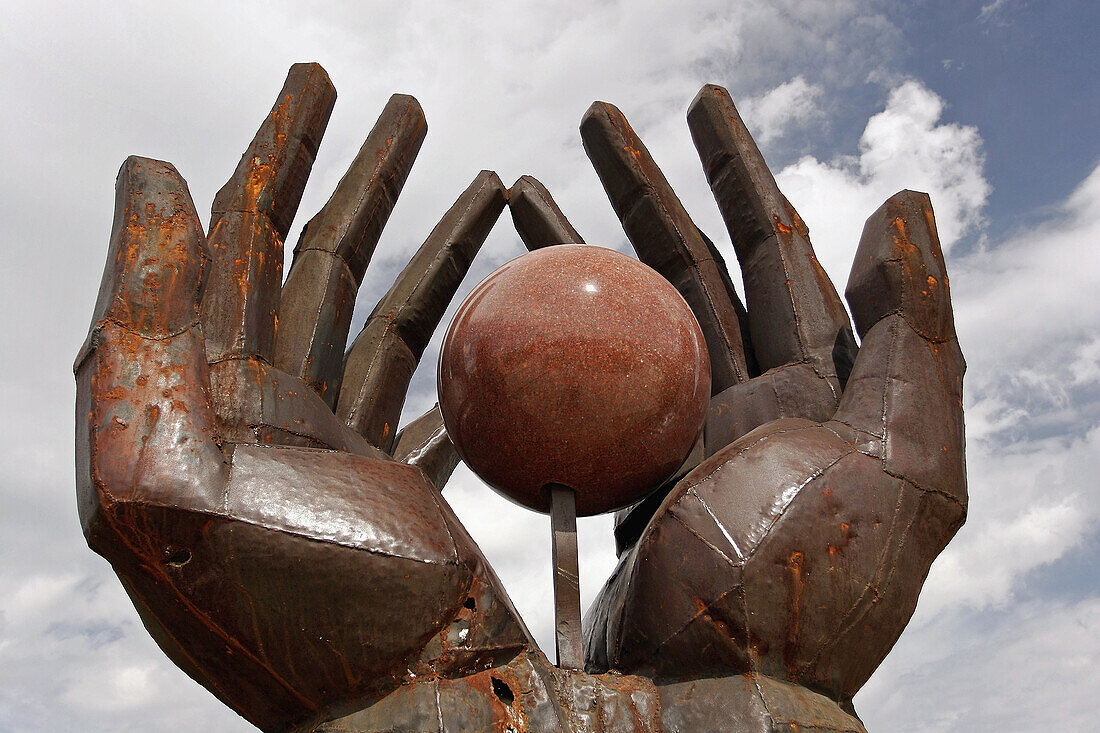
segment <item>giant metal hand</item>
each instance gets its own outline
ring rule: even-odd
[[[929,566],[964,520],[966,508],[961,391],[964,363],[955,338],[946,273],[927,195],[904,191],[888,200],[867,222],[846,293],[863,343],[857,350],[843,305],[814,256],[805,226],[780,192],[724,89],[706,86],[689,109],[688,122],[741,264],[748,303],[741,307],[719,254],[691,220],[621,113],[597,102],[581,123],[583,140],[635,250],[679,289],[704,329],[713,372],[713,396],[704,435],[689,461],[659,491],[616,517],[621,562],[585,621],[586,672],[556,668],[536,646],[484,558],[439,492],[457,460],[435,409],[397,433],[395,427],[413,370],[477,249],[506,203],[528,247],[582,241],[538,182],[525,176],[507,192],[494,173],[482,172],[432,231],[344,355],[355,295],[376,243],[425,134],[424,116],[414,98],[395,94],[329,202],[304,228],[287,281],[282,283],[282,248],[336,94],[319,65],[297,65],[230,181],[216,196],[205,236],[184,181],[168,163],[131,157],[120,171],[110,252],[89,338],[78,359],[77,484],[81,522],[90,546],[110,561],[150,632],[173,661],[241,715],[265,730],[454,731],[862,730],[850,700],[888,652],[910,617]]]

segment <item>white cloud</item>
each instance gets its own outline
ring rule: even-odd
[[[860,139],[858,155],[841,155],[828,162],[807,156],[780,171],[776,177],[781,188],[807,222],[819,257],[841,291],[866,218],[891,195],[906,188],[930,193],[942,244],[947,251],[962,237],[978,230],[982,224],[982,210],[991,190],[982,172],[983,161],[979,131],[971,126],[939,122],[945,105],[941,98],[918,81],[907,81],[891,89],[884,110],[870,118]]]
[[[1044,733],[1051,730],[1086,731],[1095,729],[1096,690],[1100,688],[1100,669],[1095,662],[1100,656],[1100,600],[1095,597],[1072,603],[1023,604],[995,617],[968,620],[973,626],[961,626],[956,618],[937,619],[927,628],[906,632],[893,653],[856,699],[856,708],[869,730],[902,733],[945,733],[956,731],[1013,731],[1019,733]],[[901,659],[919,662],[906,667],[894,662]]]
[[[1006,9],[1009,4],[1010,0],[995,0],[983,5],[980,9],[977,18],[978,22],[983,23],[996,22],[1002,24],[1006,23],[1002,17]]]
[[[750,97],[738,103],[738,109],[750,130],[754,131],[754,138],[760,147],[767,145],[776,139],[804,128],[809,124],[822,118],[824,113],[820,106],[824,90],[820,85],[808,83],[803,76],[798,76],[756,97]]]
[[[143,731],[193,730],[203,727],[226,731],[254,729],[228,709],[211,703],[211,695],[169,663],[142,626],[122,588],[106,569],[106,564],[83,549],[66,571],[33,573],[20,577],[7,567],[0,574],[0,585],[6,591],[0,598],[0,730],[55,730],[114,731],[139,725]],[[62,541],[71,546],[81,543]]]

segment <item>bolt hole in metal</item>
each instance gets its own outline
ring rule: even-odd
[[[187,549],[183,548],[174,548],[170,547],[165,550],[165,564],[175,568],[179,568],[185,566],[192,558],[191,552]]]
[[[504,682],[496,677],[490,677],[494,694],[505,704],[509,706],[513,704],[515,697],[513,692],[509,686]]]

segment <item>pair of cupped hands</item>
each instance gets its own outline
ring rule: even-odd
[[[652,496],[617,517],[620,563],[585,620],[586,673],[558,670],[538,649],[482,554],[440,493],[457,460],[436,408],[398,432],[397,423],[413,371],[476,252],[506,204],[527,247],[582,241],[539,182],[525,175],[508,190],[494,173],[483,170],[436,225],[345,352],[354,301],[372,253],[426,133],[424,114],[413,97],[394,94],[328,202],[305,226],[284,283],[282,249],[336,96],[329,78],[317,64],[298,64],[227,184],[217,193],[205,233],[183,178],[171,164],[132,156],[120,169],[107,263],[88,339],[77,360],[77,486],[81,523],[90,546],[109,560],[152,635],[173,661],[241,715],[264,729],[401,730],[525,729],[538,730],[768,730],[789,725],[862,731],[850,700],[886,655],[909,619],[930,564],[966,518],[961,382],[965,366],[955,336],[945,267],[927,194],[898,192],[867,220],[846,293],[861,343],[857,348],[845,308],[815,257],[805,225],[781,193],[724,88],[704,86],[688,111],[689,127],[739,260],[747,301],[742,307],[719,253],[693,222],[623,115],[612,105],[595,102],[581,121],[582,142],[639,257],[678,287],[702,326],[711,362],[714,392],[704,432],[686,466]]]

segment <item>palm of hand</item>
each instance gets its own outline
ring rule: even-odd
[[[456,459],[433,411],[397,434],[393,431],[413,369],[477,249],[507,201],[527,246],[581,240],[537,182],[524,177],[507,193],[494,174],[483,172],[451,208],[372,314],[345,360],[343,352],[358,284],[425,132],[416,100],[395,95],[327,206],[305,227],[287,283],[281,287],[281,249],[335,96],[320,66],[298,65],[232,178],[215,199],[208,237],[204,235],[185,185],[171,165],[132,157],[120,172],[114,232],[91,334],[78,362],[78,480],[81,520],[90,545],[110,560],[153,636],[176,664],[261,728],[473,730],[495,725],[544,730],[762,729],[787,722],[843,730],[861,729],[843,710],[889,649],[909,618],[928,567],[965,515],[961,406],[962,360],[954,336],[944,268],[926,196],[904,192],[868,220],[848,293],[863,342],[857,359],[844,310],[810,249],[804,226],[779,191],[723,90],[704,88],[689,114],[692,130],[743,266],[749,310],[742,309],[713,246],[697,230],[621,114],[609,105],[593,105],[581,127],[587,148],[638,254],[677,285],[699,318],[708,341],[716,387],[698,466],[626,514],[619,526],[623,560],[586,620],[586,654],[592,675],[557,671],[537,649],[485,560],[439,493]]]

